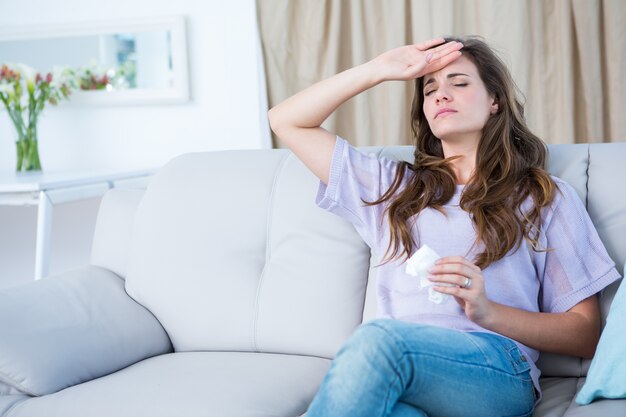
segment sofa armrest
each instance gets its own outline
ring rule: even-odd
[[[95,227],[90,260],[90,264],[108,269],[122,278],[126,278],[129,260],[130,246],[132,235],[132,229],[136,211],[143,197],[145,191],[140,189],[123,189],[113,188],[106,192],[102,198],[98,213]]]
[[[106,375],[149,357],[173,351],[171,343],[165,331],[153,315],[126,294],[123,280],[109,270],[94,266],[85,266],[51,277],[0,291],[0,393],[11,394],[46,395],[77,384]]]

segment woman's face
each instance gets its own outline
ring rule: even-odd
[[[442,140],[455,142],[472,138],[479,139],[488,118],[498,110],[493,96],[488,93],[475,65],[466,56],[462,56],[437,72],[424,75],[423,93],[423,110],[431,130],[436,137]]]

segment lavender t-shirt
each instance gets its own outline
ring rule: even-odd
[[[565,312],[587,297],[597,293],[620,276],[602,243],[579,197],[571,186],[558,178],[553,177],[559,189],[552,203],[542,211],[540,247],[554,249],[547,252],[533,252],[525,241],[518,248],[483,270],[486,294],[494,302],[533,312]],[[388,189],[394,178],[398,167],[397,161],[360,152],[343,139],[337,136],[328,185],[321,182],[316,201],[319,206],[351,222],[372,251],[373,260],[382,261],[389,243],[388,220],[383,215],[384,205],[366,206],[362,201],[375,201]],[[377,316],[468,331],[492,332],[481,327],[468,318],[461,307],[451,297],[446,303],[436,304],[428,300],[428,290],[420,287],[416,278],[407,274],[402,260],[379,266],[377,288]],[[471,260],[481,251],[482,245],[474,245],[476,233],[469,214],[458,206],[464,186],[458,185],[452,198],[444,207],[447,216],[431,208],[423,209],[416,217],[412,231],[418,246],[426,244],[441,256],[463,256]],[[540,372],[535,364],[539,356],[538,351],[514,341],[531,361],[531,376],[537,389]]]

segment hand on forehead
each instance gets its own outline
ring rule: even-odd
[[[477,75],[477,69],[474,63],[464,55],[461,56],[440,69],[424,75],[424,85],[430,81],[439,77],[450,78],[448,77],[460,74],[466,75],[471,77]]]

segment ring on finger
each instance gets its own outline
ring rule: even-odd
[[[462,286],[462,288],[468,289],[471,285],[472,281],[470,278],[466,277],[465,276],[465,280]]]

